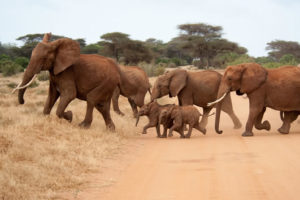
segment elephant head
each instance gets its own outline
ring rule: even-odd
[[[17,87],[19,91],[18,95],[19,103],[22,104],[24,103],[24,95],[26,88],[35,76],[38,73],[43,70],[49,70],[50,74],[57,75],[65,70],[73,64],[78,61],[80,54],[80,46],[76,41],[66,38],[59,39],[52,42],[49,42],[52,33],[46,33],[44,36],[43,41],[37,44],[35,48],[33,49],[30,61],[24,73],[22,81]]]
[[[220,113],[222,101],[231,91],[236,91],[237,95],[243,95],[244,93],[249,94],[254,91],[261,87],[265,82],[267,78],[268,73],[266,69],[264,69],[261,65],[254,63],[247,63],[234,66],[228,66],[226,69],[221,81],[218,92],[217,99],[215,102],[209,104],[209,106],[213,105],[213,104],[217,103],[215,126],[216,133],[223,133],[219,129]]]
[[[151,102],[142,106],[139,110],[138,115],[137,113],[136,125],[137,127],[139,120],[140,116],[149,115],[150,113],[151,108],[153,105],[154,104],[158,104],[156,103],[158,102],[155,101]]]
[[[186,70],[181,69],[177,69],[170,72],[168,72],[163,75],[159,76],[154,84],[152,91],[151,99],[153,102],[153,100],[169,94],[170,97],[174,97],[178,95],[181,90],[185,87],[187,78],[188,75]]]

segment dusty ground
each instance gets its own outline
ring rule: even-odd
[[[67,199],[82,199],[121,200],[145,200],[222,199],[234,200],[247,199],[251,200],[256,199],[270,200],[279,199],[300,199],[300,193],[299,187],[300,181],[300,123],[294,122],[289,135],[281,135],[276,131],[281,125],[279,112],[267,109],[264,119],[268,119],[272,127],[271,132],[254,130],[255,137],[241,137],[244,128],[237,130],[232,129],[233,125],[229,117],[223,113],[220,127],[224,131],[222,135],[215,134],[213,126],[214,116],[209,119],[208,134],[204,136],[194,129],[191,139],[180,139],[177,134],[173,138],[163,139],[155,138],[154,128],[148,134],[130,138],[127,145],[123,147],[123,151],[107,162],[100,173],[91,177],[89,187],[82,191],[70,194]],[[235,111],[244,125],[248,114],[248,100],[232,94]],[[138,128],[142,130],[143,123]]]

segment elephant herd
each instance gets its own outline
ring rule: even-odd
[[[270,122],[261,120],[267,107],[280,111],[283,124],[277,131],[284,134],[289,133],[290,125],[297,117],[300,111],[300,68],[293,66],[285,66],[275,69],[266,69],[255,63],[248,63],[227,67],[223,76],[215,71],[209,70],[196,72],[192,72],[181,69],[176,69],[159,76],[150,91],[151,86],[145,72],[137,67],[121,66],[109,58],[98,55],[80,54],[80,46],[76,41],[66,38],[50,41],[52,33],[46,33],[42,41],[33,49],[30,61],[24,73],[22,81],[14,91],[18,89],[18,99],[20,104],[24,104],[24,94],[27,88],[39,72],[45,70],[49,71],[50,76],[48,96],[43,111],[45,115],[49,114],[60,96],[56,114],[59,118],[63,118],[72,122],[72,111],[65,111],[69,103],[76,98],[86,101],[87,105],[85,118],[79,125],[86,128],[90,126],[93,119],[93,111],[95,107],[102,115],[107,128],[115,131],[115,126],[110,114],[110,107],[112,101],[114,111],[122,115],[118,105],[119,94],[127,97],[138,123],[139,117],[146,114],[150,120],[143,130],[145,134],[148,127],[156,127],[158,137],[167,137],[167,129],[171,129],[168,136],[172,136],[172,131],[176,131],[183,137],[190,137],[192,128],[196,128],[205,135],[209,112],[216,106],[216,113],[215,128],[217,133],[223,133],[219,128],[221,110],[229,115],[236,129],[241,128],[242,124],[234,112],[230,92],[235,90],[237,95],[247,94],[250,106],[248,118],[243,136],[253,136],[253,126],[259,130],[271,130]],[[159,105],[155,100],[166,95],[178,98],[178,104]],[[147,92],[151,94],[151,102],[144,105],[144,99]],[[199,123],[200,113],[195,105],[203,108],[203,115]],[[186,123],[190,126],[187,135],[183,134]],[[160,135],[160,123],[164,128],[164,133]]]

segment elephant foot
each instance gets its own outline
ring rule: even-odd
[[[180,138],[186,138],[185,135],[181,135]]]
[[[115,111],[118,115],[125,116],[125,114],[123,112],[119,111]]]
[[[82,128],[90,128],[91,125],[92,124],[84,121],[82,122],[78,125]]]
[[[289,129],[281,127],[281,128],[278,129],[278,131],[282,134],[289,134]]]
[[[64,119],[65,119],[70,122],[72,122],[72,120],[73,116],[72,111],[66,111],[68,112],[64,112]]]
[[[259,130],[263,130],[264,129],[268,131],[271,129],[271,125],[270,124],[267,120],[265,121],[261,124],[255,125],[255,128]]]
[[[147,132],[145,130],[141,133],[143,134],[147,134]]]
[[[247,137],[255,135],[252,133],[254,132],[246,131],[245,131],[242,135],[243,137]]]
[[[115,132],[115,125],[112,123],[106,125],[106,129],[112,132]]]
[[[190,134],[187,134],[183,137],[188,138],[192,137],[191,136]]]
[[[160,138],[167,138],[167,135],[161,135]]]
[[[173,133],[169,133],[168,136],[169,137],[173,137]]]
[[[263,125],[264,129],[269,131],[271,128],[271,124],[270,126],[269,120],[268,122],[267,120],[263,122]]]
[[[239,121],[234,124],[234,129],[240,129],[242,126],[241,121],[240,123]]]

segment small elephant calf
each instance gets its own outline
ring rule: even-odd
[[[160,130],[159,116],[162,111],[174,106],[174,104],[170,104],[162,105],[159,104],[155,101],[153,101],[141,107],[138,113],[137,117],[136,126],[137,126],[140,116],[147,116],[149,120],[149,122],[148,124],[144,126],[143,131],[142,133],[145,134],[147,133],[146,130],[151,127],[156,127],[157,135],[157,137],[161,137]],[[172,120],[166,121],[162,120],[163,125],[168,127],[167,128],[173,127],[172,126]]]
[[[192,132],[192,128],[194,128],[198,130],[204,134],[205,136],[206,132],[206,129],[201,127],[199,123],[199,119],[201,115],[197,108],[191,105],[186,106],[182,106],[172,105],[167,109],[161,112],[159,118],[160,122],[161,120],[168,121],[167,119],[170,119],[173,123],[172,127],[170,127],[169,134],[169,136],[173,136],[172,132],[175,130],[180,133],[181,137],[182,138],[187,137],[185,138],[190,138]],[[189,125],[188,133],[185,136],[183,132],[185,124]],[[164,130],[164,133],[166,133],[166,130]],[[166,135],[163,136],[166,137]]]

